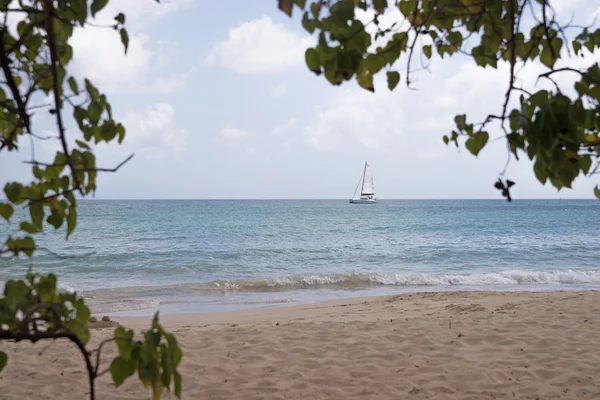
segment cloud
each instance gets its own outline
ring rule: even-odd
[[[133,148],[147,159],[161,159],[169,157],[177,159],[181,158],[188,145],[188,138],[189,134],[187,130],[176,126],[175,119],[175,112],[172,106],[166,103],[158,103],[153,106],[148,106],[144,112],[130,112],[125,115],[123,119],[123,123],[126,128],[126,137],[123,143],[129,148]]]
[[[271,135],[275,136],[279,136],[279,135],[292,133],[296,130],[299,125],[299,121],[298,118],[294,117],[284,123],[276,127],[271,131]]]
[[[242,130],[234,128],[223,128],[221,131],[221,137],[230,142],[237,141],[245,140],[247,138],[251,135],[249,132]]]
[[[320,150],[331,150],[337,148],[347,137],[353,139],[363,146],[370,149],[382,149],[392,144],[397,137],[403,132],[402,125],[406,123],[404,113],[391,93],[383,91],[376,95],[367,91],[354,89],[345,89],[340,92],[325,106],[317,106],[315,110],[315,117],[313,122],[305,127],[302,133],[305,144]]]
[[[307,36],[301,36],[296,33],[286,29],[282,24],[276,24],[272,22],[271,18],[266,15],[259,19],[243,23],[228,30],[228,39],[216,43],[201,63],[208,66],[214,65],[225,67],[241,74],[262,74],[276,72],[286,68],[304,64],[304,51],[311,45],[313,40]]]
[[[113,24],[115,15],[122,11],[126,16],[126,25],[129,35],[129,47],[126,55],[117,30],[91,27],[76,30],[71,40],[74,55],[70,70],[78,78],[88,77],[101,91],[110,92],[174,92],[182,89],[191,71],[181,73],[165,72],[166,59],[175,56],[174,49],[177,44],[161,41],[154,41],[145,31],[148,26],[169,14],[180,10],[192,4],[193,0],[178,0],[164,1],[159,4],[153,1],[121,0],[112,2],[96,16],[94,24]]]
[[[145,28],[170,14],[183,10],[191,6],[195,0],[171,0],[151,1],[129,0],[117,0],[109,3],[103,11],[95,17],[99,21],[110,19],[111,21],[114,16],[120,12],[125,13],[127,20],[127,26],[139,30]]]
[[[284,82],[280,84],[275,86],[269,89],[269,96],[272,98],[279,98],[283,96],[287,91],[287,86]]]

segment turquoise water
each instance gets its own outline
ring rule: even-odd
[[[383,200],[377,205],[353,205],[344,200],[220,201],[94,201],[80,201],[79,225],[70,239],[64,242],[64,233],[48,232],[40,235],[37,243],[53,251],[40,250],[32,259],[0,260],[0,281],[21,276],[31,265],[36,272],[56,272],[64,289],[77,291],[87,297],[94,311],[101,313],[151,313],[158,308],[168,312],[190,312],[213,311],[360,296],[416,291],[459,290],[547,290],[600,289],[600,232],[596,222],[600,220],[600,202],[592,200],[518,200],[510,204],[500,200],[464,200],[424,201]],[[9,228],[3,223],[0,232],[4,237]]]

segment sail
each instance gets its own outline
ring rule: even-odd
[[[364,175],[361,194],[364,195],[374,195],[374,187],[373,178],[370,166],[366,163],[365,164]]]

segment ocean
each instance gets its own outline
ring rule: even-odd
[[[78,226],[69,240],[64,241],[64,230],[56,232],[49,228],[36,239],[42,248],[31,258],[0,259],[0,282],[23,276],[30,267],[37,272],[57,274],[60,287],[83,294],[94,313],[113,315],[147,315],[159,310],[163,313],[213,312],[255,307],[270,307],[341,298],[426,291],[469,290],[547,291],[600,289],[600,228],[600,202],[593,200],[516,200],[511,203],[499,200],[382,200],[376,205],[354,205],[340,200],[80,200]],[[13,230],[4,223],[0,227],[0,235],[4,237]]]

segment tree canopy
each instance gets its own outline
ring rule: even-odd
[[[19,151],[29,143],[31,152],[32,183],[10,182],[3,187],[7,201],[0,201],[0,216],[10,223],[17,215],[14,210],[20,206],[28,211],[27,217],[18,224],[20,235],[8,237],[0,246],[0,257],[31,256],[37,248],[33,236],[47,228],[63,229],[67,239],[77,225],[77,197],[84,197],[95,192],[97,173],[117,171],[131,156],[114,168],[101,168],[96,165],[93,147],[101,142],[123,142],[126,128],[113,118],[111,106],[106,96],[88,79],[69,74],[69,65],[74,54],[70,41],[76,29],[114,29],[120,37],[126,53],[129,42],[124,14],[117,14],[108,26],[94,25],[90,20],[108,5],[109,0],[0,0],[0,67],[2,74],[0,85],[0,153]],[[84,357],[90,385],[90,399],[95,397],[94,380],[105,372],[110,372],[117,387],[136,372],[144,385],[151,388],[156,400],[166,388],[173,388],[175,394],[180,397],[182,380],[177,370],[182,354],[175,337],[163,329],[156,315],[141,339],[135,339],[133,331],[119,326],[110,341],[115,341],[119,353],[107,369],[100,369],[103,341],[96,350],[95,363],[86,347],[90,339],[88,322],[91,312],[80,295],[58,290],[56,275],[42,275],[30,272],[25,279],[5,281],[3,295],[0,299],[0,340],[29,341],[68,339],[76,345]],[[31,122],[34,112],[48,112],[55,118],[57,136],[41,136]],[[57,151],[53,160],[35,159],[34,142],[51,138],[60,142],[61,150]],[[68,136],[65,129],[67,112],[71,114],[80,132]],[[0,350],[0,372],[8,361],[8,355]]]
[[[467,150],[475,156],[490,142],[490,131],[497,130],[505,137],[509,157],[519,158],[525,156],[532,161],[534,174],[543,185],[548,182],[559,190],[570,187],[579,175],[590,176],[600,171],[600,68],[593,54],[600,46],[600,29],[561,22],[550,0],[323,0],[308,2],[304,0],[278,0],[279,8],[291,17],[294,7],[303,11],[302,27],[318,38],[315,46],[306,50],[305,59],[308,69],[336,86],[353,79],[365,90],[375,92],[374,77],[385,72],[388,90],[394,90],[402,80],[411,88],[417,60],[431,59],[436,52],[441,58],[462,55],[471,58],[478,66],[496,68],[504,62],[509,65],[506,81],[507,89],[504,97],[483,121],[471,121],[466,114],[455,115],[454,121],[456,128],[442,137],[446,144],[463,142]],[[547,69],[537,77],[552,82],[552,90],[542,89],[532,92],[517,83],[518,72],[527,64],[540,63]],[[573,96],[554,78],[560,74],[576,75]],[[499,179],[494,184],[510,202],[509,189],[515,182]],[[590,61],[586,68],[577,68],[568,64],[575,57]],[[594,193],[600,199],[600,187],[596,186]],[[407,66],[399,71],[400,58]]]

